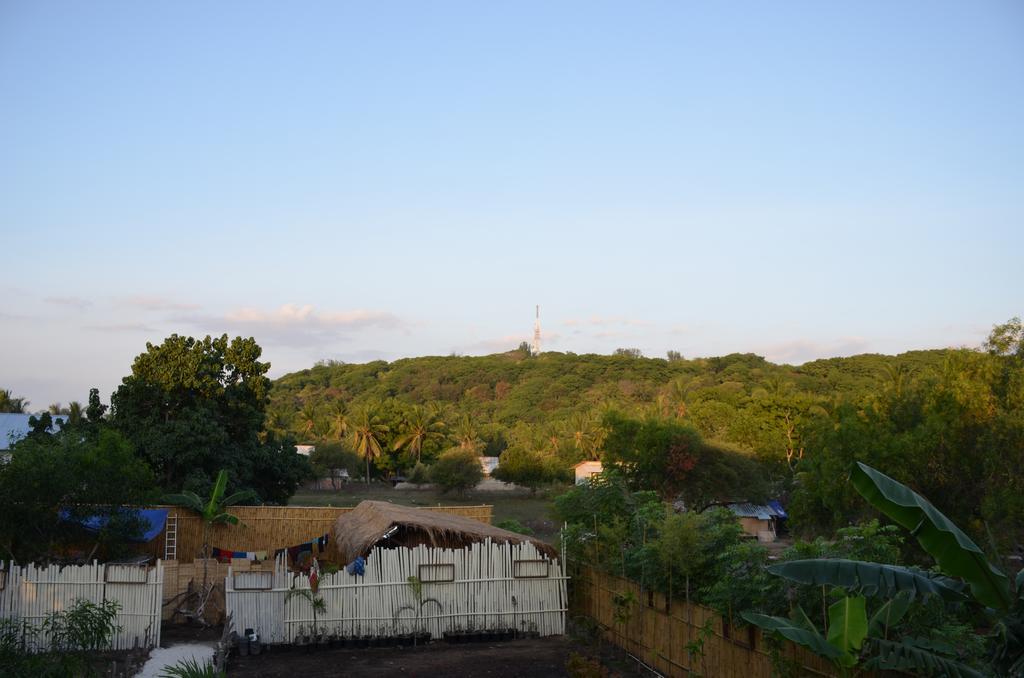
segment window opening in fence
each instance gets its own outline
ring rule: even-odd
[[[545,560],[515,560],[513,563],[513,577],[518,578],[547,578],[549,575],[549,561]]]
[[[122,584],[148,584],[148,568],[141,566],[118,566],[110,565],[106,567],[104,574],[104,580],[107,583]]]
[[[273,589],[273,573],[269,571],[265,572],[242,572],[234,573],[233,578],[233,589],[237,591],[260,590],[264,591]]]
[[[425,583],[438,582],[453,582],[455,579],[455,568],[454,564],[448,563],[442,564],[420,564],[418,567],[418,576],[421,582]]]

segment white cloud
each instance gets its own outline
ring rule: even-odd
[[[578,326],[608,327],[613,326],[649,327],[651,323],[641,320],[617,316],[599,316],[595,315],[588,318],[582,319],[570,319],[563,321],[563,324],[571,327]]]
[[[184,303],[178,302],[164,297],[140,295],[138,296],[125,297],[118,300],[119,305],[140,309],[146,311],[183,311],[196,310],[200,308],[199,304]]]
[[[387,312],[358,309],[353,311],[335,312],[317,312],[311,304],[301,306],[289,303],[271,311],[248,308],[239,309],[226,314],[225,319],[230,323],[252,325],[291,326],[356,329],[368,327],[377,327],[393,329],[404,324],[394,315]]]
[[[86,326],[85,329],[104,332],[156,332],[157,330],[142,323],[115,323],[111,324],[101,324]]]
[[[863,337],[845,337],[830,341],[797,340],[775,344],[753,349],[757,353],[764,355],[771,362],[797,365],[816,359],[848,356],[868,352],[871,343]]]
[[[93,306],[93,301],[79,297],[71,296],[62,296],[60,297],[48,297],[44,299],[44,303],[60,306],[67,308],[72,308],[80,311]]]
[[[253,308],[242,308],[230,311],[221,317],[203,314],[190,314],[180,315],[172,319],[177,322],[186,322],[212,333],[224,332],[250,334],[258,341],[287,346],[313,346],[349,340],[349,334],[373,329],[382,330],[399,330],[405,328],[406,323],[390,312],[360,309],[348,311],[319,311],[309,304],[301,305],[291,303],[272,310]]]

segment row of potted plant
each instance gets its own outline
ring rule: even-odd
[[[421,645],[430,641],[431,633],[423,631],[404,633],[388,633],[384,627],[380,627],[378,634],[363,634],[345,635],[336,627],[333,633],[329,633],[324,629],[311,629],[308,633],[304,627],[300,626],[293,642],[294,646],[310,651],[317,647],[342,648],[389,647]]]
[[[488,642],[512,640],[516,638],[535,638],[540,636],[536,624],[532,622],[528,624],[523,622],[524,629],[518,631],[514,628],[482,629],[476,629],[471,626],[465,630],[458,626],[453,630],[444,632],[443,637],[446,642],[456,644],[478,642]]]

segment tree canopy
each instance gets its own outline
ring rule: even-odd
[[[307,459],[297,454],[289,436],[262,435],[270,381],[265,375],[271,365],[260,361],[261,350],[253,338],[206,337],[202,339],[173,335],[159,345],[147,344],[147,350],[135,359],[130,376],[125,377],[112,398],[112,423],[135,447],[136,453],[152,467],[162,487],[207,493],[221,468],[227,468],[232,489],[252,489],[265,502],[284,503],[310,471]]]

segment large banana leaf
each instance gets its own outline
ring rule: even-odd
[[[966,665],[905,642],[895,642],[873,638],[869,641],[878,653],[863,665],[866,669],[879,670],[909,671],[921,675],[939,675],[951,678],[983,678],[983,674]]]
[[[900,592],[879,608],[870,619],[868,634],[873,637],[884,637],[890,628],[896,625],[905,615],[909,609],[913,599],[911,595],[905,592]]]
[[[838,658],[840,665],[849,666],[855,665],[857,660],[856,655],[860,649],[867,634],[868,626],[865,598],[861,596],[843,597],[828,608],[829,624],[827,642],[832,646],[840,649],[844,655]]]
[[[969,583],[973,597],[985,605],[1002,610],[1010,609],[1011,601],[1009,581],[1006,575],[991,565],[980,548],[950,520],[925,499],[904,485],[871,467],[859,462],[854,467],[851,479],[856,489],[873,506],[904,527],[910,530],[924,549],[934,558],[944,573],[962,578]]]
[[[768,567],[768,572],[802,584],[835,586],[869,596],[892,597],[901,592],[906,592],[913,596],[935,594],[952,601],[963,601],[967,597],[951,586],[951,582],[922,571],[899,566],[841,559],[808,559],[783,562]]]
[[[791,620],[749,612],[743,612],[741,616],[747,621],[765,630],[778,633],[789,640],[807,648],[819,655],[838,662],[846,654],[828,642],[821,634],[798,625]]]

